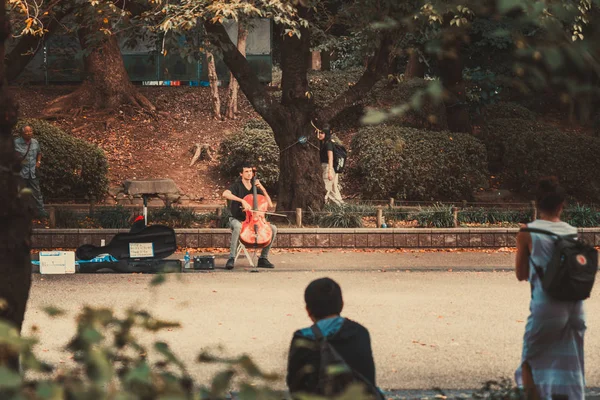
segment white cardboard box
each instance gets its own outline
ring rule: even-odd
[[[39,252],[40,272],[42,274],[66,274],[75,273],[75,252],[69,251],[48,251],[48,252]]]

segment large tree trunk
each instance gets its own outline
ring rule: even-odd
[[[308,66],[306,62],[310,52],[310,32],[306,29],[301,29],[301,38],[284,36],[282,46],[282,94],[281,103],[285,108],[287,114],[285,120],[278,124],[271,124],[275,135],[275,139],[279,147],[283,152],[280,157],[280,173],[277,209],[289,211],[298,208],[320,210],[324,204],[325,188],[321,176],[319,153],[313,146],[297,144],[298,139],[302,136],[306,136],[313,141],[314,134],[310,122],[314,115],[314,106],[312,97],[307,95],[309,90],[307,74]]]
[[[445,17],[447,32],[443,39],[442,48],[442,56],[439,63],[440,77],[444,90],[444,101],[446,108],[448,127],[451,132],[471,132],[471,126],[469,113],[466,100],[466,86],[463,77],[464,62],[461,49],[462,47],[462,33],[459,27],[449,28],[449,22],[452,17]]]
[[[86,108],[111,111],[124,104],[128,104],[151,111],[155,110],[154,105],[133,86],[125,69],[117,38],[113,35],[103,37],[100,43],[92,41],[98,33],[98,28],[89,29],[80,29],[79,34],[80,42],[85,55],[84,60],[85,78],[80,87],[74,92],[68,95],[59,97],[50,103],[43,112],[48,115],[62,114],[74,111],[76,115]]]
[[[208,67],[208,75],[211,93],[211,99],[213,111],[213,118],[219,120],[221,119],[221,106],[219,93],[218,86],[218,78],[216,70],[216,66],[214,56],[212,52],[207,51],[206,55]]]
[[[239,85],[233,74],[234,73],[230,73],[229,94],[228,104],[227,109],[226,116],[231,119],[235,119],[238,112],[238,95]],[[246,45],[248,33],[248,30],[245,25],[242,21],[238,21],[238,28],[237,49],[245,58],[246,54]]]
[[[20,166],[15,153],[12,133],[12,129],[17,121],[18,109],[15,102],[8,92],[4,63],[0,63],[0,188],[0,227],[0,277],[0,319],[12,323],[20,332],[23,321],[31,283],[31,266],[30,257],[31,235],[31,213],[24,207],[23,194],[19,193],[18,173]],[[10,24],[6,17],[5,0],[0,0],[0,58],[4,60],[5,52],[5,40],[10,36]],[[0,350],[0,365],[6,365],[18,371],[18,355],[1,345]]]
[[[404,74],[404,78],[408,79],[413,78],[424,78],[425,72],[425,64],[419,60],[419,53],[416,49],[412,49],[411,54],[410,52],[409,58]]]
[[[303,145],[298,143],[292,144],[302,136],[306,136],[312,139],[313,133],[309,114],[299,111],[292,111],[284,124],[273,127],[276,140],[283,151],[280,156],[277,208],[280,211],[291,211],[297,208],[317,210],[321,209],[324,203],[325,195],[325,188],[321,173],[319,151],[314,147],[308,144]],[[281,143],[286,143],[287,146],[282,147]]]

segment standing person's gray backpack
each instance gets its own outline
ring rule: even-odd
[[[555,246],[550,260],[545,271],[539,266],[532,263],[542,283],[542,287],[549,296],[555,299],[565,301],[575,301],[587,299],[590,295],[598,268],[598,257],[597,250],[592,246],[578,240],[576,235],[561,236],[549,231],[533,228],[521,228],[521,232],[536,233],[551,236],[555,239]]]
[[[346,390],[349,385],[356,383],[363,385],[365,393],[369,394],[373,400],[385,400],[385,398],[379,389],[371,383],[362,375],[350,367],[343,358],[329,342],[315,323],[311,328],[316,340],[320,347],[320,366],[318,374],[318,381],[317,392],[326,397],[333,397],[342,394]]]

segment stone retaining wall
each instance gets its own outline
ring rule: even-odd
[[[474,248],[482,247],[486,248],[515,247],[517,228],[469,229],[462,228],[432,229],[417,228],[407,229],[372,229],[368,228],[350,229],[303,228],[280,228],[274,247],[291,248]],[[106,229],[33,229],[32,248],[37,249],[76,248],[83,244],[100,245],[102,238],[108,243],[114,235],[120,232],[128,232],[128,230]],[[182,247],[201,248],[225,248],[230,246],[230,229],[176,229],[178,245]],[[600,228],[582,228],[579,235],[588,242],[600,247]]]

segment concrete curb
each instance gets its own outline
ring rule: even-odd
[[[285,248],[491,248],[512,247],[516,246],[516,235],[519,228],[449,228],[435,229],[423,228],[387,229],[367,228],[345,229],[319,228],[279,228],[274,247]],[[32,249],[65,248],[76,248],[84,244],[100,245],[103,239],[108,243],[118,232],[128,232],[128,229],[34,229],[32,235]],[[230,243],[230,229],[176,229],[178,246],[196,248],[228,248]],[[580,228],[579,235],[588,243],[600,246],[600,228]]]

